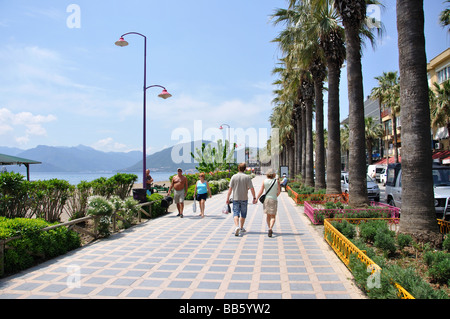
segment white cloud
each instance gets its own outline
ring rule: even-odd
[[[104,139],[102,139],[90,146],[94,148],[94,149],[106,152],[120,152],[127,151],[127,145],[121,143],[115,142],[113,138],[109,137],[108,137]]]
[[[29,112],[12,113],[8,108],[0,108],[0,137],[6,141],[7,139],[11,138],[21,145],[27,144],[31,137],[40,136],[46,136],[47,132],[43,125],[57,120],[56,116],[52,115],[34,115]]]

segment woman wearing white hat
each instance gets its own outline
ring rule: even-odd
[[[264,181],[262,185],[259,193],[257,197],[259,201],[259,199],[262,195],[264,190],[266,191],[265,196],[264,203],[263,201],[264,212],[266,215],[268,228],[269,228],[268,232],[268,236],[272,237],[274,223],[276,218],[277,210],[277,198],[281,191],[279,180],[275,178],[276,175],[273,169],[269,169],[266,174],[267,177]]]

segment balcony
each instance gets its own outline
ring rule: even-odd
[[[383,119],[385,117],[389,116],[391,114],[391,110],[390,109],[386,109],[382,111],[381,114],[381,118]]]

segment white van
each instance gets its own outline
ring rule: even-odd
[[[375,182],[380,182],[380,174],[382,173],[383,169],[386,169],[387,167],[386,165],[372,164],[373,165],[369,165],[367,169],[367,174],[375,180],[377,181]]]

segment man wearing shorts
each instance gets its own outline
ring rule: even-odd
[[[250,176],[244,173],[246,168],[246,163],[242,163],[237,166],[239,171],[237,174],[233,175],[230,181],[230,186],[228,191],[226,203],[229,204],[230,202],[230,196],[233,191],[233,212],[235,227],[235,236],[239,236],[240,232],[245,232],[244,225],[247,214],[248,198],[248,190],[250,190],[253,196],[253,204],[256,204],[256,198],[254,188]]]
[[[172,188],[174,191],[174,201],[177,205],[178,215],[176,215],[181,217],[179,218],[183,218],[184,202],[188,187],[187,179],[186,177],[182,175],[182,169],[178,167],[177,171],[177,175],[172,178],[172,182],[170,187],[168,191],[168,195],[170,195]]]

